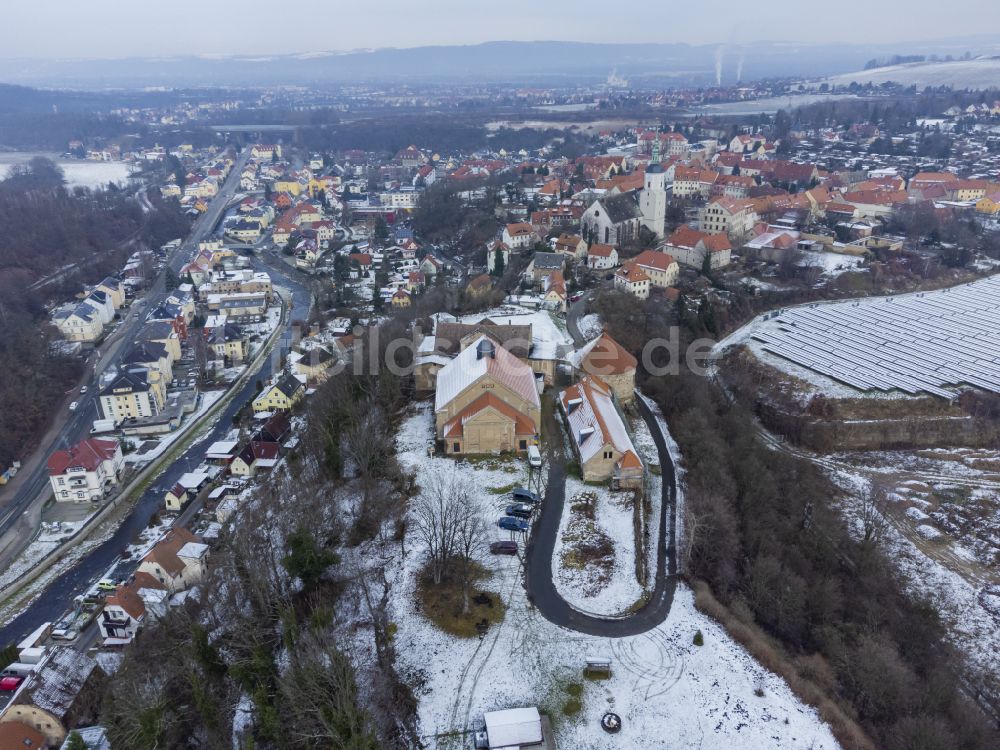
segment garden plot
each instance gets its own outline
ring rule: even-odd
[[[469,730],[479,727],[484,711],[535,704],[552,718],[558,746],[593,750],[698,747],[704,750],[739,748],[746,750],[812,749],[829,750],[839,747],[814,710],[798,701],[781,679],[762,668],[712,620],[695,610],[691,591],[680,584],[669,616],[661,626],[642,635],[620,639],[585,636],[556,626],[543,619],[524,596],[520,559],[511,556],[484,561],[494,571],[489,586],[504,598],[507,615],[481,638],[458,638],[442,632],[420,611],[413,595],[424,558],[408,544],[405,556],[398,544],[386,543],[364,557],[384,564],[394,596],[390,600],[397,668],[416,695],[420,734],[427,748],[470,748]],[[454,460],[429,456],[427,447],[434,434],[430,405],[422,404],[401,425],[396,442],[401,465],[416,473],[417,481],[453,470]],[[475,474],[484,502],[498,504],[498,491],[523,478],[520,462],[464,462],[458,464]],[[612,658],[612,677],[594,682],[582,676],[585,656],[594,654]],[[357,629],[355,658],[361,663],[374,660],[370,630]],[[607,735],[598,727],[599,718],[609,709],[621,715],[624,727],[618,735]],[[704,646],[695,646],[692,639],[701,630]]]
[[[634,530],[634,495],[630,492],[612,492],[606,487],[591,486],[572,478],[567,478],[565,504],[552,562],[554,578],[558,592],[574,608],[591,614],[612,616],[624,613],[641,600],[645,592],[637,579],[636,570]]]

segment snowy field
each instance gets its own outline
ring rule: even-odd
[[[129,177],[130,167],[126,162],[110,162],[64,159],[52,154],[44,154],[21,152],[13,153],[0,153],[0,179],[5,178],[13,165],[29,162],[32,157],[41,156],[52,159],[63,170],[68,188],[79,187],[94,188],[103,186],[110,182],[125,183]]]
[[[410,545],[404,558],[396,544],[380,549],[394,593],[391,601],[398,669],[417,694],[421,733],[428,748],[471,748],[471,737],[458,733],[481,725],[483,711],[534,704],[551,716],[559,747],[594,750],[662,748],[830,750],[839,746],[813,709],[800,703],[781,679],[763,669],[713,621],[695,610],[691,590],[679,585],[671,614],[661,626],[642,635],[620,639],[585,636],[550,624],[525,599],[520,558],[504,557],[486,561],[495,572],[487,587],[501,593],[508,605],[507,617],[481,639],[458,639],[443,633],[416,611],[411,594],[423,559]],[[434,436],[430,404],[421,404],[401,425],[397,439],[398,456],[403,466],[415,472],[420,484],[454,468],[453,460],[428,457],[427,446]],[[482,488],[484,502],[497,497],[488,490],[519,481],[519,462],[461,462],[459,467],[476,473],[476,485]],[[592,681],[581,676],[585,656],[606,655],[614,661],[611,679]],[[622,733],[607,736],[597,724],[606,710],[616,711],[623,719]],[[360,633],[358,642],[371,651],[371,635]],[[703,634],[704,646],[692,645],[697,631]],[[569,699],[578,692],[579,707]]]
[[[870,83],[878,85],[892,81],[905,87],[913,85],[918,88],[944,86],[960,89],[985,89],[994,88],[1000,78],[1000,60],[993,58],[976,60],[943,62],[913,63],[878,68],[833,76],[824,80],[832,86],[846,86],[854,82],[862,84]]]

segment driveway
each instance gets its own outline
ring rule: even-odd
[[[571,304],[567,312],[567,328],[573,339],[575,348],[580,348],[589,341],[581,332],[579,328],[579,321],[585,313],[587,304],[594,296],[595,290],[588,290],[575,302]]]
[[[549,468],[548,483],[541,512],[526,550],[526,586],[528,599],[548,621],[560,626],[589,635],[608,637],[623,637],[643,633],[661,624],[669,613],[676,587],[677,575],[675,538],[676,526],[676,472],[657,421],[641,398],[636,398],[636,404],[654,439],[659,457],[662,474],[662,492],[654,588],[651,597],[641,609],[624,617],[612,618],[589,615],[574,609],[562,598],[556,589],[552,571],[552,560],[565,500],[566,467],[560,441],[551,441],[560,447],[548,451]],[[554,415],[547,413],[545,428],[548,435],[560,435],[560,428]]]

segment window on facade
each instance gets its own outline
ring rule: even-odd
[[[520,446],[520,450],[525,450],[527,449],[527,445],[526,440],[521,440],[519,446]]]
[[[456,442],[456,443],[453,444],[453,452],[459,452],[460,448],[460,444]]]

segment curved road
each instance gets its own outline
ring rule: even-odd
[[[552,572],[552,560],[565,500],[565,460],[561,450],[550,450],[548,483],[540,516],[534,527],[532,538],[526,549],[526,579],[527,597],[547,620],[557,625],[590,635],[608,637],[621,637],[639,634],[654,628],[665,620],[672,604],[677,578],[675,535],[676,529],[676,475],[674,466],[658,423],[642,398],[638,397],[635,402],[653,437],[659,457],[662,474],[662,491],[654,590],[650,598],[641,609],[625,617],[611,618],[589,615],[573,608],[557,593]],[[549,415],[547,427],[550,435],[558,434],[555,416]]]

